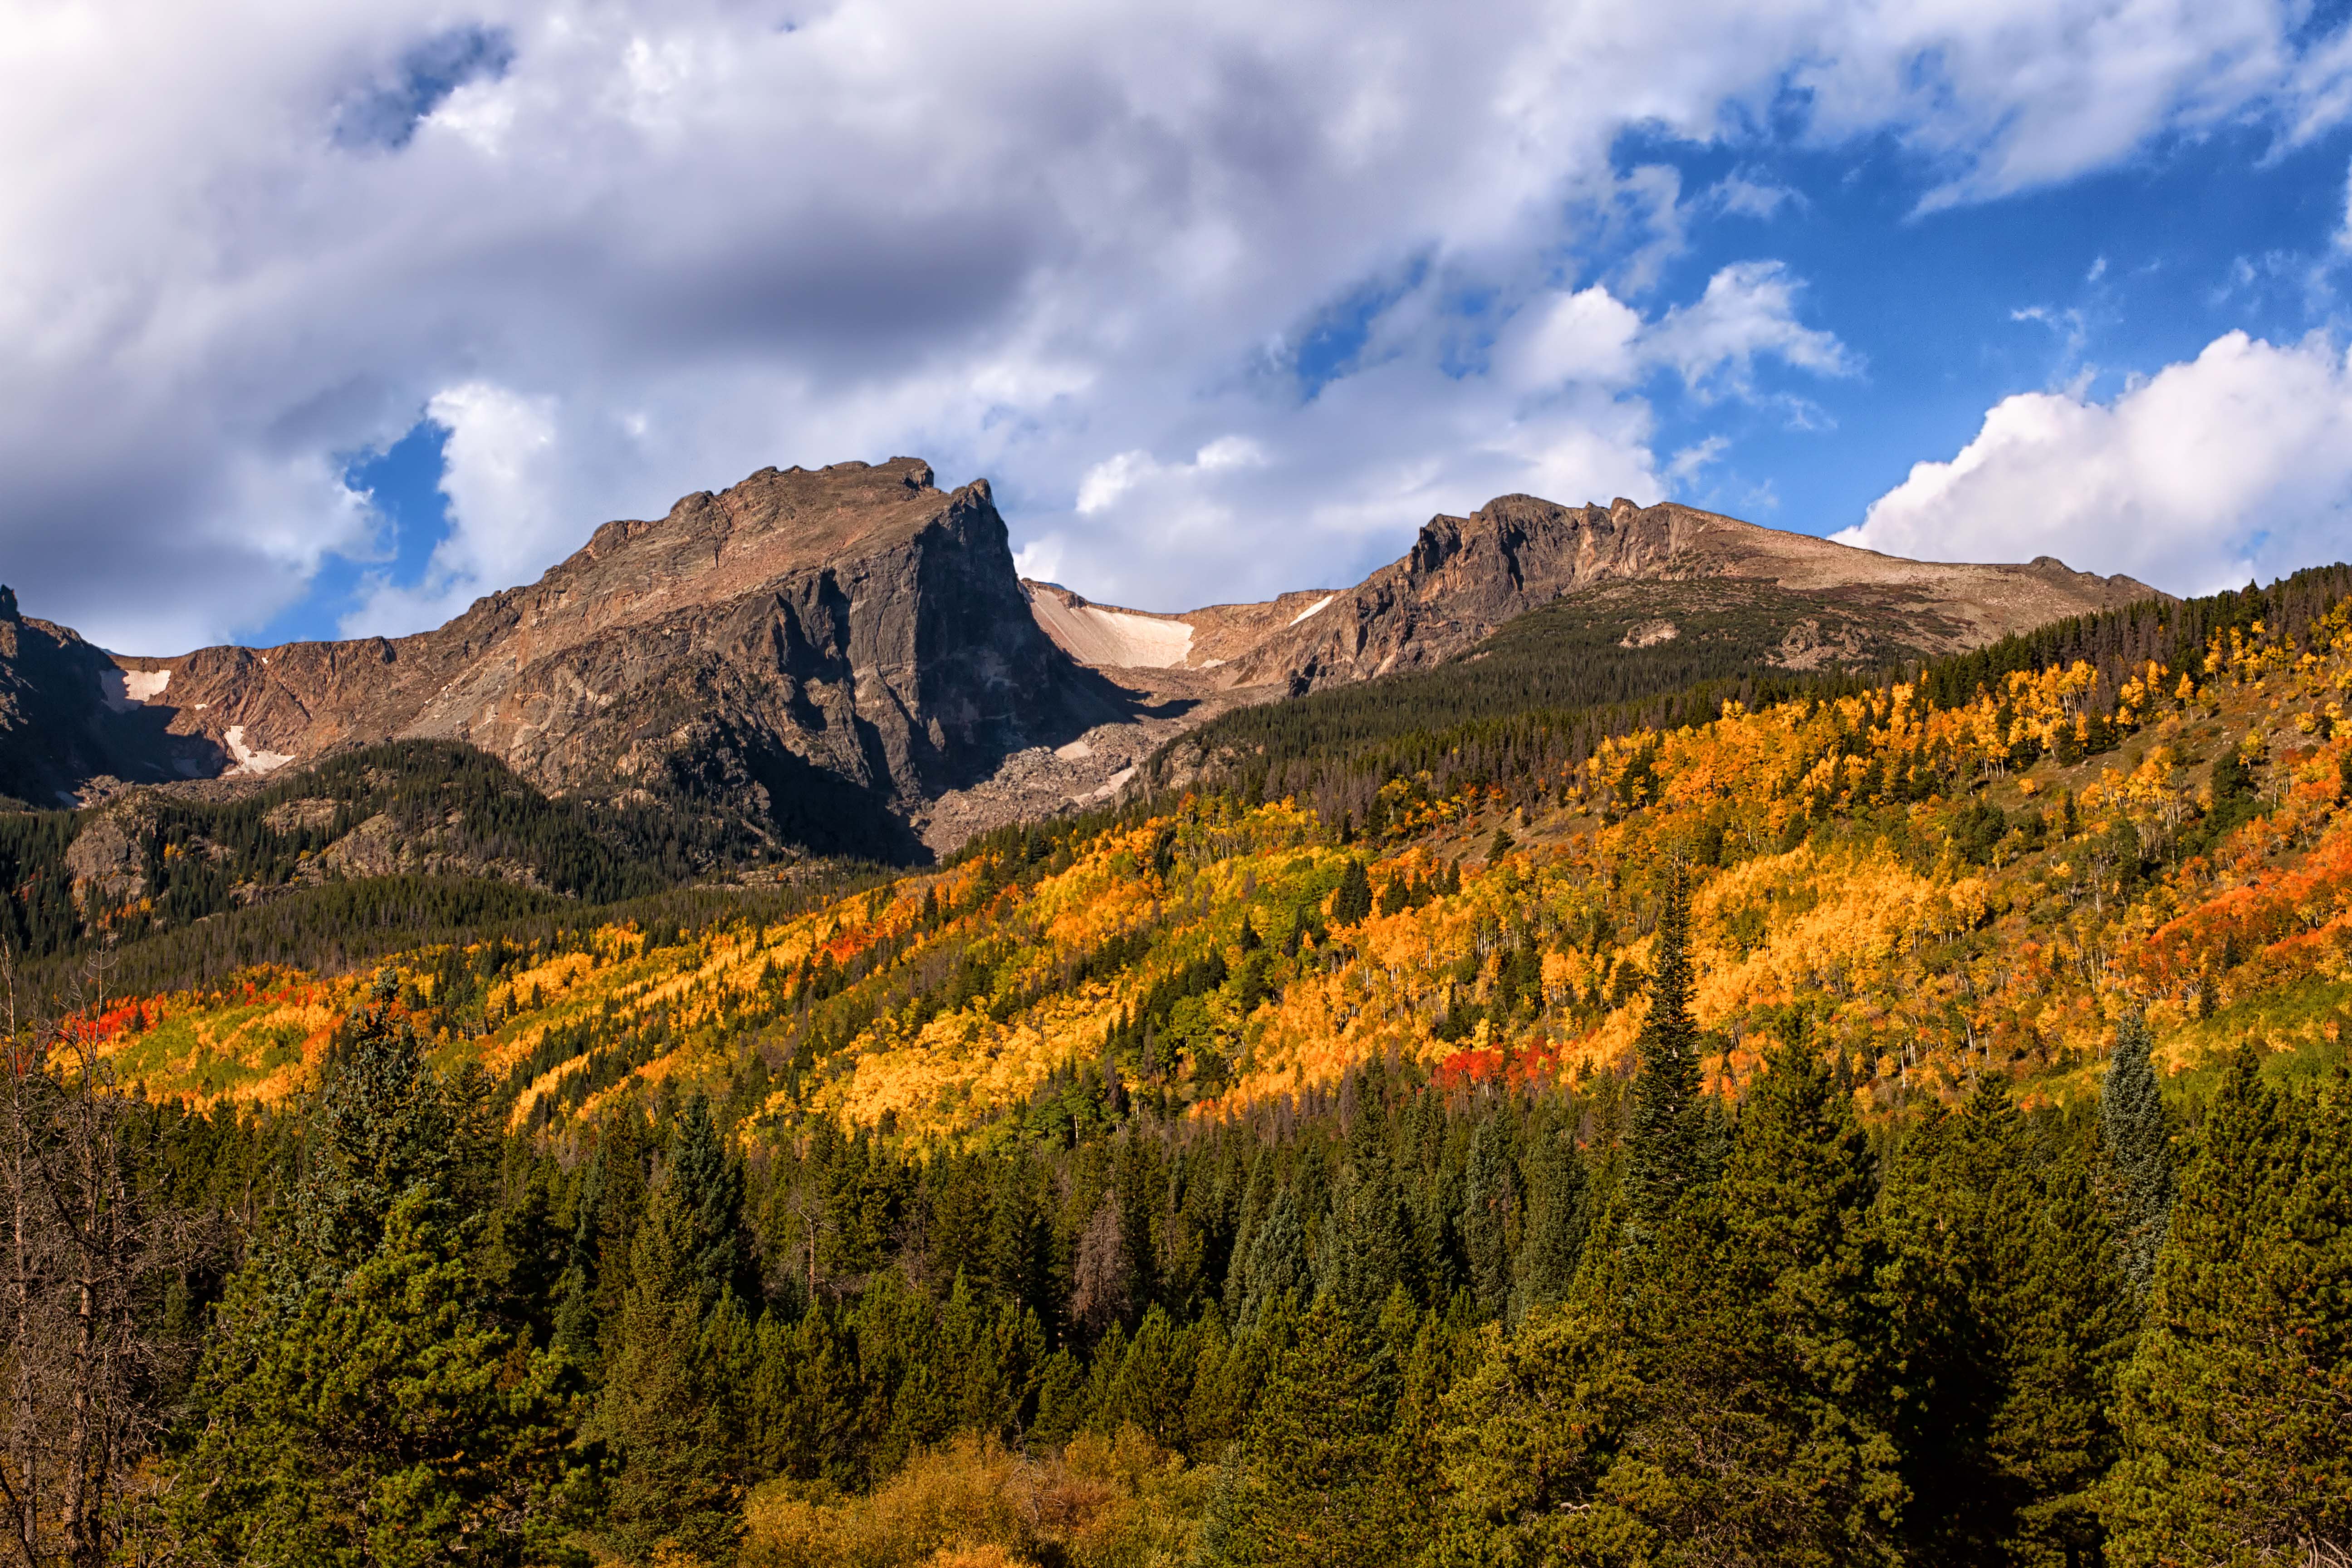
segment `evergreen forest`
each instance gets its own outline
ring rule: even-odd
[[[1492,679],[1560,630],[1522,626],[1458,665],[1233,716],[1171,747],[1150,791],[1114,808],[992,832],[937,867],[814,866],[753,879],[770,855],[539,797],[458,748],[373,753],[239,802],[154,808],[140,854],[93,863],[70,813],[0,816],[9,892],[0,1116],[0,1557],[32,1565],[460,1563],[1025,1568],[1213,1564],[2334,1564],[2352,1552],[2352,574],[2338,567],[2243,592],[2084,618],[1946,662],[1791,678],[1727,653],[1657,688]],[[305,870],[374,819],[440,835],[432,865]]]

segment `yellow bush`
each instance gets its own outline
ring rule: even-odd
[[[1194,1471],[1130,1426],[1113,1438],[1083,1435],[1059,1454],[1037,1459],[1010,1451],[993,1437],[961,1436],[942,1450],[918,1455],[896,1476],[865,1498],[814,1499],[791,1482],[772,1483],[754,1491],[747,1505],[742,1568],[1026,1568],[1042,1558],[1069,1563],[1075,1568],[1168,1568],[1186,1559],[1206,1495],[1205,1473]]]

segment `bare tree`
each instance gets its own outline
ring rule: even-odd
[[[99,1568],[122,1543],[139,1492],[137,1467],[163,1419],[158,1394],[179,1351],[158,1330],[160,1290],[188,1256],[186,1228],[140,1192],[129,1138],[133,1104],[97,1047],[104,966],[94,963],[63,1022],[28,1018],[21,1008],[11,954],[0,944],[0,1216],[6,1255],[0,1261],[0,1368],[5,1368],[5,1404],[0,1404],[0,1559],[33,1568]]]

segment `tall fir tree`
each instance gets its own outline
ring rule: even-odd
[[[1626,1180],[1629,1206],[1638,1235],[1650,1235],[1705,1179],[1706,1128],[1698,1106],[1700,1034],[1691,1012],[1693,976],[1690,958],[1688,891],[1684,873],[1677,868],[1668,879],[1655,931],[1649,1009],[1635,1044],[1640,1068],[1634,1080]]]
[[[1603,1488],[1652,1536],[1659,1563],[1741,1562],[1827,1565],[1896,1562],[1905,1489],[1891,1422],[1895,1357],[1873,1293],[1885,1257],[1872,1212],[1874,1188],[1871,1154],[1850,1099],[1811,1048],[1784,1043],[1750,1086],[1719,1177],[1703,1199],[1670,1210],[1636,1270],[1626,1325],[1640,1385],[1623,1451]]]
[[[1905,1534],[1916,1558],[1960,1564],[2095,1561],[2099,1542],[2095,1488],[2116,1449],[2105,1406],[2128,1339],[2127,1287],[2115,1263],[2107,1225],[2089,1196],[2089,1150],[2077,1132],[2048,1117],[2029,1126],[2000,1081],[1984,1077],[1958,1113],[1938,1112],[1909,1132],[1892,1159],[1879,1209],[1894,1250],[1885,1278],[1906,1375],[1897,1426],[1911,1491]]]
[[[714,1289],[703,1268],[708,1239],[698,1231],[697,1194],[674,1176],[658,1188],[634,1239],[628,1288],[615,1327],[604,1386],[588,1432],[604,1445],[612,1472],[606,1498],[606,1535],[629,1562],[644,1564],[666,1551],[719,1562],[730,1557],[740,1530],[747,1367],[740,1381],[730,1375],[730,1362],[746,1358],[737,1341],[748,1337],[741,1308],[731,1295]]]
[[[2170,1121],[2150,1058],[2154,1039],[2143,1015],[2134,1011],[2118,1025],[2113,1054],[2101,1083],[2100,1122],[2108,1164],[2113,1174],[2116,1245],[2123,1272],[2136,1291],[2144,1297],[2153,1283],[2156,1260],[2163,1244],[2175,1190]]]
[[[1522,1166],[1527,1184],[1527,1215],[1515,1271],[1513,1314],[1515,1321],[1538,1306],[1567,1300],[1582,1254],[1589,1226],[1585,1163],[1558,1117],[1563,1101],[1556,1098],[1539,1103],[1531,1114]]]
[[[1330,908],[1330,921],[1335,926],[1352,925],[1362,921],[1372,912],[1373,898],[1364,863],[1351,855],[1343,869],[1341,880],[1333,897]]]
[[[1463,1194],[1457,1226],[1473,1294],[1482,1317],[1501,1318],[1507,1309],[1510,1289],[1510,1233],[1517,1202],[1507,1149],[1508,1127],[1502,1113],[1490,1108],[1474,1125],[1463,1178]]]
[[[309,1171],[289,1208],[231,1284],[196,1390],[205,1415],[172,1495],[175,1524],[189,1558],[201,1563],[328,1563],[374,1565],[519,1563],[541,1559],[565,1521],[568,1483],[562,1364],[497,1318],[482,1261],[492,1226],[490,1132],[478,1089],[435,1076],[391,986],[380,984],[372,1004],[343,1031],[311,1121]]]
[[[1294,1341],[1275,1356],[1244,1434],[1229,1458],[1229,1477],[1208,1525],[1213,1559],[1252,1568],[1373,1568],[1412,1559],[1415,1547],[1416,1500],[1392,1482],[1388,1422],[1397,1398],[1396,1369],[1385,1345],[1335,1300],[1325,1297],[1302,1316]]]
[[[2110,1560],[2123,1565],[2352,1562],[2352,1084],[2342,1074],[2311,1098],[2265,1086],[2250,1046],[2237,1053],[2199,1131],[2181,1182],[2138,1350],[2123,1381],[2120,1412],[2126,1454],[2109,1481]]]

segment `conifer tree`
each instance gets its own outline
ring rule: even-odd
[[[2087,1147],[2047,1146],[2069,1135],[2057,1126],[2028,1127],[2000,1081],[1984,1078],[1958,1115],[1940,1115],[1912,1132],[1897,1153],[1882,1194],[1881,1215],[1896,1252],[1889,1268],[1908,1388],[1898,1419],[1911,1497],[1905,1533],[1920,1559],[1954,1562],[2081,1561],[2099,1549],[2092,1489],[2114,1455],[2114,1431],[2104,1411],[2128,1334],[2127,1287],[2116,1265],[2105,1221],[2090,1201]]]
[[[677,1133],[667,1178],[679,1189],[680,1203],[691,1215],[695,1243],[693,1268],[710,1305],[730,1295],[748,1309],[759,1297],[759,1284],[741,1216],[745,1179],[740,1157],[726,1147],[714,1120],[708,1096],[698,1089],[689,1100]]]
[[[1372,894],[1364,865],[1360,859],[1351,856],[1348,861],[1330,907],[1330,919],[1333,926],[1355,925],[1369,916],[1373,909]]]
[[[1889,1420],[1895,1368],[1884,1321],[1871,1300],[1884,1258],[1870,1210],[1874,1194],[1869,1150],[1849,1098],[1810,1048],[1783,1044],[1750,1089],[1719,1180],[1705,1199],[1668,1212],[1634,1281],[1626,1325],[1639,1384],[1622,1455],[1603,1488],[1663,1545],[1668,1561],[1835,1564],[1895,1561],[1905,1488]]]
[[[1504,1148],[1507,1134],[1501,1115],[1491,1112],[1479,1118],[1473,1131],[1463,1183],[1463,1199],[1457,1223],[1472,1289],[1482,1317],[1500,1318],[1507,1308],[1510,1287],[1510,1254],[1507,1223],[1515,1202],[1509,1163]]]
[[[1396,1399],[1395,1368],[1385,1346],[1328,1298],[1318,1301],[1299,1321],[1295,1341],[1274,1357],[1247,1428],[1230,1460],[1232,1476],[1210,1523],[1212,1551],[1221,1561],[1246,1565],[1373,1565],[1407,1561],[1412,1556],[1411,1521],[1416,1501],[1389,1476],[1388,1417]]]
[[[1283,1183],[1249,1239],[1245,1250],[1236,1260],[1231,1289],[1238,1306],[1237,1321],[1245,1326],[1255,1324],[1286,1297],[1304,1298],[1312,1291],[1312,1279],[1307,1267],[1306,1235],[1291,1184]]]
[[[1696,1108],[1699,1078],[1699,1033],[1690,1010],[1693,977],[1688,950],[1688,898],[1683,873],[1677,868],[1668,880],[1656,928],[1649,1010],[1637,1040],[1639,1072],[1634,1081],[1626,1181],[1633,1218],[1638,1233],[1650,1233],[1704,1180],[1704,1129]]]
[[[1527,1217],[1517,1267],[1513,1313],[1515,1321],[1537,1305],[1567,1300],[1581,1256],[1588,1223],[1584,1163],[1564,1129],[1557,1124],[1558,1100],[1538,1106],[1527,1138],[1527,1153],[1521,1163],[1527,1178]]]
[[[2169,1120],[2151,1061],[2152,1037],[2143,1015],[2134,1011],[2118,1025],[2114,1052],[2101,1085],[2100,1121],[2108,1163],[2116,1184],[2114,1203],[2116,1244],[2123,1272],[2135,1289],[2144,1296],[2151,1286],[2173,1199],[2174,1183]]]
[[[1475,1342],[1471,1363],[1447,1393],[1434,1441],[1446,1511],[1439,1522],[1436,1561],[1449,1565],[1637,1562],[1654,1542],[1654,1532],[1627,1509],[1609,1482],[1634,1418],[1639,1386],[1625,1342],[1614,1279],[1564,1306],[1534,1310],[1512,1334],[1492,1324]],[[1619,1249],[1606,1247],[1588,1255],[1618,1259]]]
[[[493,1211],[484,1203],[487,1132],[480,1096],[432,1073],[413,1026],[394,1016],[393,988],[383,984],[339,1043],[311,1126],[310,1169],[282,1221],[232,1282],[197,1388],[207,1413],[173,1498],[181,1539],[197,1561],[394,1564],[522,1563],[541,1554],[563,1520],[565,1484],[561,1363],[496,1321],[481,1259]]]
[[[2109,1484],[2110,1560],[2120,1564],[2334,1563],[2352,1559],[2352,1317],[2343,1305],[2352,1295],[2352,1089],[2341,1075],[2314,1100],[2277,1091],[2262,1083],[2251,1046],[2233,1058],[2185,1166],[2139,1348],[2125,1377],[2119,1405],[2126,1452]]]
[[[632,1563],[648,1563],[666,1549],[711,1560],[730,1553],[740,1528],[741,1411],[724,1365],[743,1321],[733,1297],[714,1290],[702,1267],[706,1243],[697,1226],[696,1194],[674,1176],[658,1189],[635,1238],[630,1278],[603,1395],[589,1430],[605,1445],[615,1469],[608,1490],[608,1534]]]

